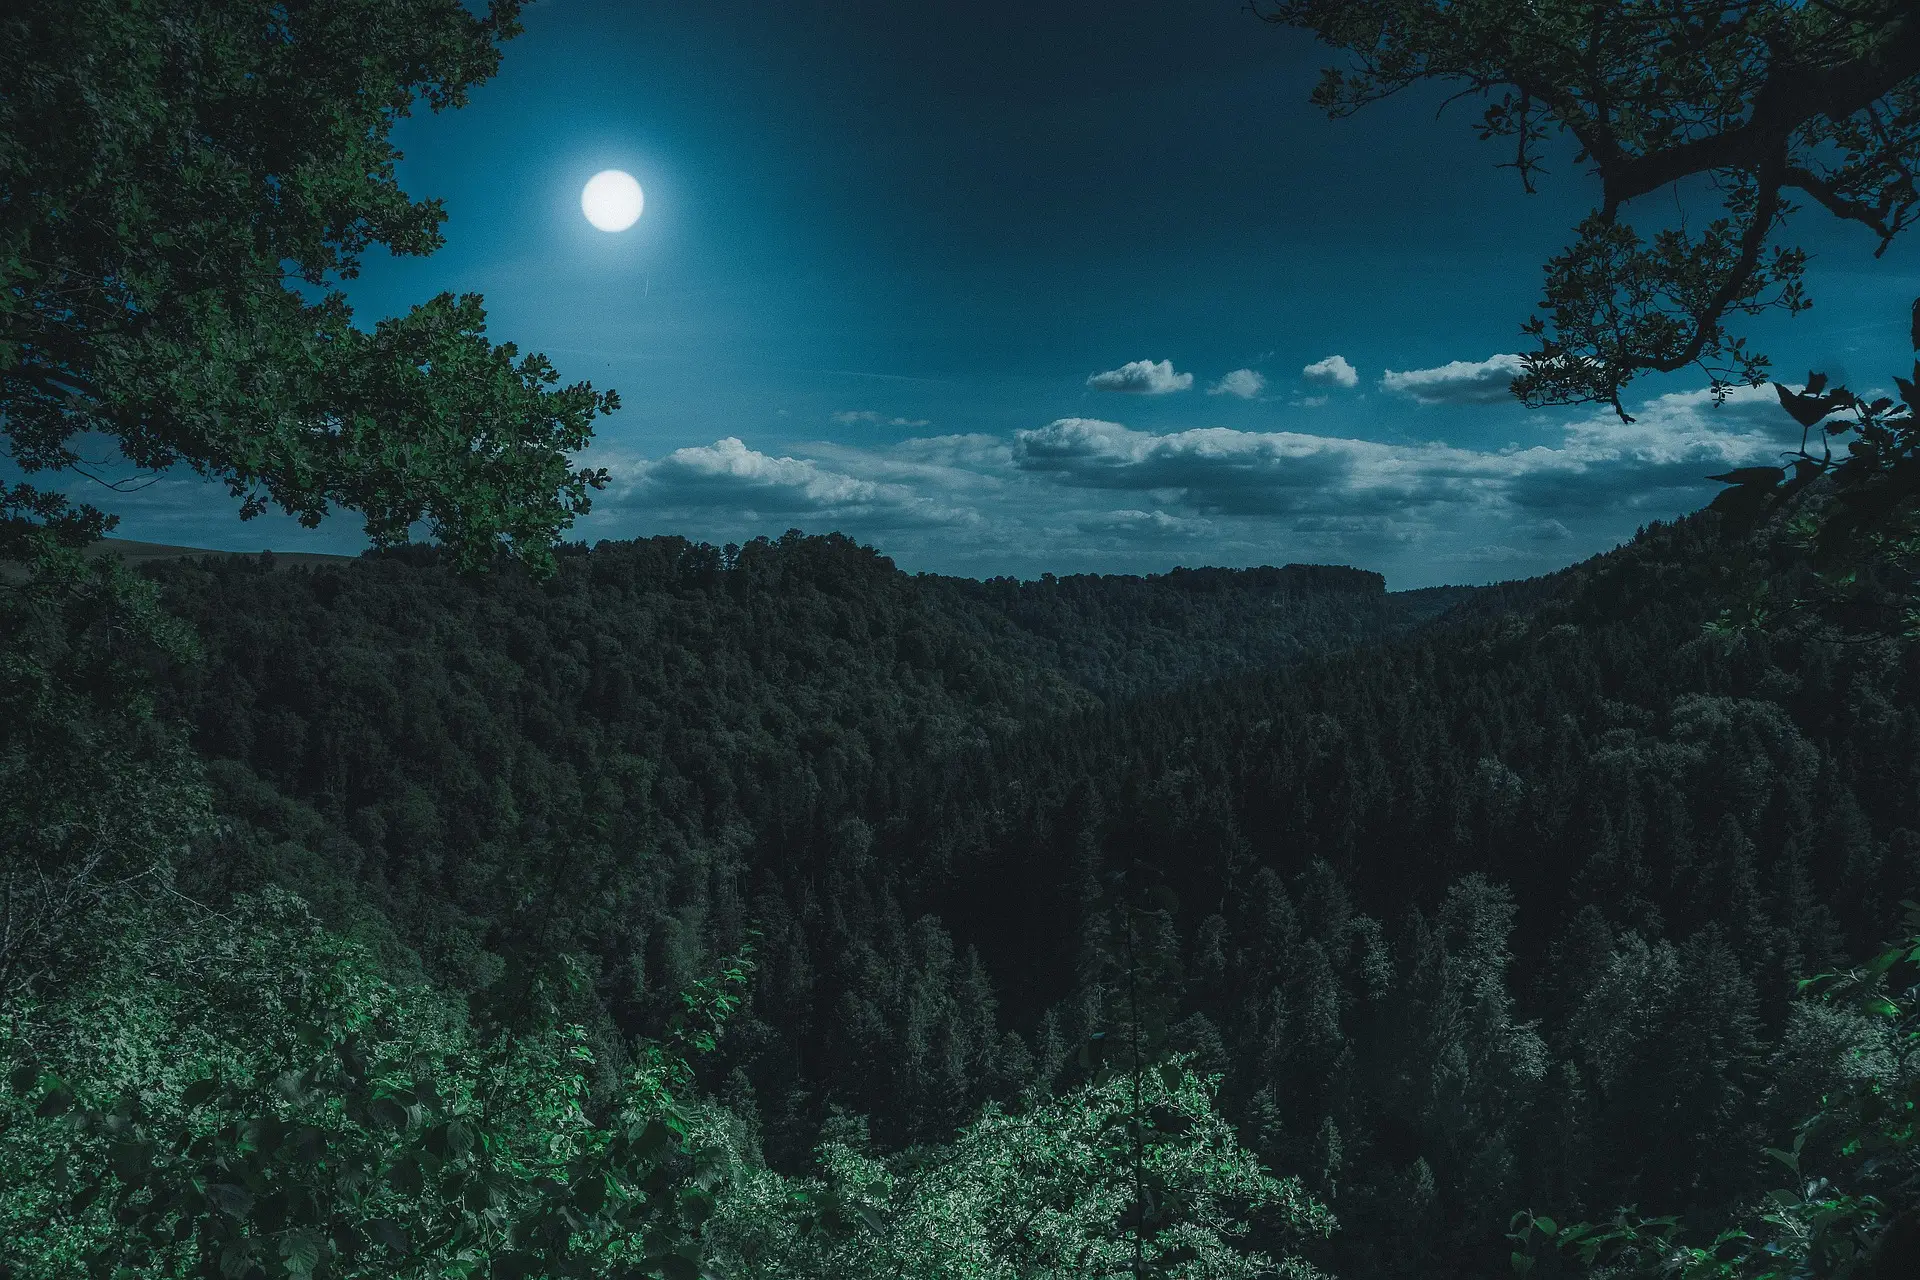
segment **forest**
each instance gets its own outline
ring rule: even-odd
[[[1891,1280],[1920,1272],[1920,394],[1869,401],[1818,376],[1778,391],[1782,412],[1843,450],[1729,473],[1715,502],[1551,575],[1390,593],[1381,574],[1343,564],[977,579],[911,572],[847,535],[566,541],[606,478],[573,460],[612,398],[482,335],[478,298],[442,298],[370,332],[277,281],[283,259],[338,273],[373,239],[433,249],[434,224],[356,151],[394,93],[459,96],[490,73],[520,8],[368,4],[259,74],[279,85],[200,166],[145,172],[114,236],[60,217],[46,193],[105,181],[66,150],[1,149],[0,415],[26,473],[80,466],[74,434],[104,431],[153,468],[183,460],[315,525],[336,506],[366,514],[373,549],[356,558],[113,554],[113,515],[23,482],[0,493],[0,1280],[78,1276],[1010,1280],[1552,1276]],[[32,4],[1,59],[0,137],[35,93],[68,106],[61,69],[127,34],[186,39],[138,6]],[[1462,74],[1447,6],[1399,0],[1331,8],[1302,1],[1269,14],[1355,45],[1357,12],[1390,9],[1437,74]],[[73,128],[93,146],[158,147],[203,83],[109,83],[126,110]],[[209,213],[297,134],[315,199]],[[1560,395],[1581,329],[1574,297],[1516,394]],[[1604,401],[1666,356],[1579,366],[1579,394]],[[1843,13],[1906,58],[1912,23],[1861,0]],[[1784,37],[1756,1],[1708,41]],[[198,37],[217,45],[260,15],[233,0]],[[139,220],[191,210],[191,235],[153,240]],[[1885,94],[1919,131],[1912,67]],[[357,75],[359,118],[314,104]],[[1726,291],[1695,343],[1754,295]],[[358,56],[385,41],[420,65]]]

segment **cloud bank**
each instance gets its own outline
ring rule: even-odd
[[[1480,362],[1454,361],[1438,367],[1400,372],[1389,370],[1384,373],[1380,383],[1383,390],[1408,396],[1421,403],[1467,405],[1509,403],[1513,401],[1510,389],[1511,380],[1523,370],[1521,357],[1510,354],[1498,354]]]
[[[1191,389],[1194,380],[1192,373],[1176,373],[1170,360],[1153,361],[1134,360],[1116,369],[1093,374],[1085,380],[1088,387],[1097,390],[1137,394],[1159,395]]]
[[[1638,405],[1631,425],[1604,410],[1552,424],[1535,418],[1539,442],[1495,447],[1355,438],[1297,430],[1141,429],[1103,418],[1068,417],[1007,434],[916,435],[893,443],[840,441],[755,449],[736,437],[623,463],[603,457],[616,481],[580,530],[589,537],[669,532],[721,542],[798,526],[814,533],[834,529],[873,543],[907,568],[972,574],[1163,571],[1175,564],[1349,563],[1387,573],[1394,589],[1445,582],[1488,581],[1549,571],[1629,538],[1637,526],[1699,508],[1719,489],[1705,475],[1772,459],[1798,440],[1798,430],[1765,387],[1736,389],[1719,409],[1705,390],[1660,396]]]

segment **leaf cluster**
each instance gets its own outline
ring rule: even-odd
[[[1848,1007],[1880,1023],[1881,1040],[1891,1053],[1890,1070],[1849,1080],[1821,1097],[1819,1108],[1797,1125],[1790,1147],[1766,1147],[1766,1155],[1796,1176],[1795,1185],[1775,1189],[1704,1245],[1687,1243],[1687,1226],[1679,1215],[1647,1217],[1623,1208],[1608,1222],[1560,1225],[1552,1217],[1522,1211],[1511,1220],[1512,1264],[1516,1273],[1529,1274],[1541,1263],[1574,1264],[1596,1275],[1612,1277],[1674,1277],[1678,1280],[1885,1280],[1909,1274],[1917,1261],[1911,1224],[1920,1210],[1920,1145],[1915,1144],[1920,1111],[1920,904],[1907,902],[1909,935],[1857,968],[1819,973],[1798,982],[1802,998]]]
[[[10,1106],[0,1110],[0,1144],[29,1165],[6,1170],[16,1254],[8,1275],[33,1276],[63,1256],[97,1277],[200,1276],[225,1280],[358,1276],[587,1277],[693,1279],[699,1275],[701,1225],[713,1214],[724,1153],[695,1139],[674,1091],[691,1073],[675,1046],[645,1046],[613,1098],[590,1097],[593,1057],[580,1026],[554,1025],[480,1042],[367,971],[364,955],[315,933],[296,902],[271,896],[260,904],[241,903],[246,953],[280,945],[276,984],[292,984],[262,1031],[190,1072],[123,1074],[117,1087],[70,1050],[41,1053],[14,1039]]]
[[[500,43],[519,31],[520,0],[492,0],[482,16],[455,0],[167,0],[130,6],[106,0],[24,0],[0,16],[0,434],[19,467],[90,475],[75,438],[96,432],[150,474],[180,463],[227,483],[247,519],[275,504],[311,527],[337,505],[362,511],[376,545],[400,543],[419,522],[476,567],[503,551],[550,570],[550,547],[607,477],[570,461],[617,399],[582,383],[562,388],[549,361],[488,340],[479,297],[442,295],[367,330],[355,327],[339,283],[353,277],[370,246],[423,255],[440,246],[440,203],[412,200],[397,184],[390,129],[418,103],[455,108],[498,67]]]
[[[1312,99],[1336,117],[1427,80],[1460,86],[1450,99],[1474,96],[1490,102],[1475,125],[1481,139],[1512,143],[1512,167],[1530,193],[1546,170],[1550,144],[1563,137],[1601,181],[1601,203],[1547,265],[1542,311],[1523,327],[1538,343],[1512,389],[1530,405],[1605,401],[1625,418],[1621,390],[1638,375],[1699,366],[1721,394],[1734,380],[1759,386],[1770,362],[1726,326],[1732,316],[1805,311],[1804,252],[1776,240],[1798,196],[1874,232],[1881,253],[1920,213],[1920,20],[1896,0],[1427,0],[1264,0],[1254,7],[1267,20],[1305,27],[1353,56],[1353,66],[1326,70]],[[1692,177],[1711,181],[1725,212],[1693,228],[1685,220],[1645,236],[1621,219],[1628,202]]]

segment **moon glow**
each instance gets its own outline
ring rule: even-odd
[[[610,169],[594,175],[586,184],[581,193],[581,207],[589,222],[602,231],[619,232],[631,227],[641,215],[644,204],[643,192],[635,178],[622,170]]]

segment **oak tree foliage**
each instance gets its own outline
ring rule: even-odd
[[[417,521],[476,566],[504,550],[540,566],[605,474],[570,461],[617,399],[581,383],[561,388],[548,360],[487,339],[480,297],[441,295],[366,330],[356,326],[341,289],[370,249],[425,255],[440,246],[441,203],[410,198],[397,184],[391,128],[419,102],[436,111],[458,106],[497,69],[501,43],[519,32],[520,0],[495,0],[478,17],[457,0],[24,0],[0,10],[0,431],[16,464],[28,472],[91,474],[85,459],[102,438],[147,472],[182,464],[229,484],[245,518],[276,505],[314,526],[335,506],[361,511],[376,546],[402,542]]]
[[[1513,388],[1529,405],[1605,401],[1626,417],[1621,392],[1637,375],[1701,367],[1720,391],[1735,381],[1759,385],[1770,363],[1730,326],[1733,320],[1775,308],[1797,313],[1811,305],[1801,285],[1807,255],[1783,239],[1790,215],[1809,205],[1870,230],[1881,253],[1920,213],[1920,15],[1903,0],[1286,0],[1257,0],[1255,10],[1270,21],[1305,27],[1353,57],[1350,65],[1325,71],[1312,99],[1337,117],[1427,80],[1487,103],[1475,123],[1480,138],[1505,142],[1524,188],[1533,191],[1561,137],[1599,180],[1601,201],[1547,265],[1541,311],[1524,329],[1538,340]],[[1627,219],[1635,202],[1692,178],[1710,182],[1723,209],[1717,217],[1642,232]]]

